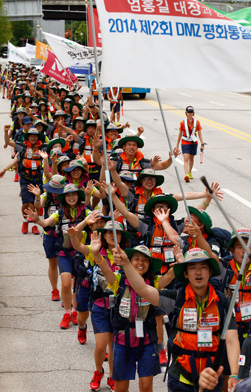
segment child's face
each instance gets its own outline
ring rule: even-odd
[[[190,284],[193,289],[201,289],[207,286],[208,281],[211,274],[209,266],[209,264],[205,261],[201,262],[194,262],[188,263],[186,272],[184,272],[184,276],[188,279]]]
[[[131,263],[134,269],[142,276],[148,271],[150,262],[149,257],[139,252],[138,252],[134,254],[131,259]]]
[[[90,229],[93,231],[99,228],[104,228],[105,224],[105,220],[103,218],[99,218],[95,223],[89,225]]]
[[[94,127],[96,126],[89,125],[88,127],[87,125],[86,132],[88,136],[94,136],[96,128]]]
[[[109,247],[110,246],[115,246],[114,238],[113,233],[113,231],[111,230],[106,230],[104,233],[104,237]],[[121,241],[122,235],[120,231],[116,231],[118,245]]]
[[[77,180],[79,180],[82,174],[82,169],[78,167],[75,168],[70,172],[72,179]]]
[[[245,251],[243,247],[239,241],[237,238],[234,243],[234,247],[229,249],[234,257],[234,260],[238,263],[236,264],[241,265],[244,257]],[[248,240],[247,238],[243,238],[243,240],[247,245]],[[247,263],[250,263],[249,258],[247,258]]]
[[[69,161],[65,161],[67,162],[62,162],[59,169],[60,172],[63,172],[63,170],[69,167]]]
[[[108,139],[109,138],[113,140],[116,140],[118,137],[118,131],[116,129],[113,129],[108,131],[107,132]]]
[[[30,145],[35,145],[37,143],[38,139],[38,135],[32,135],[32,134],[28,136],[28,141],[32,144]]]
[[[73,208],[77,205],[78,199],[78,192],[70,192],[72,193],[65,194],[65,200],[68,205],[72,208]]]
[[[189,121],[190,120],[191,121],[194,115],[194,112],[186,112],[186,115]]]
[[[45,105],[41,105],[41,111],[45,111],[46,107]]]

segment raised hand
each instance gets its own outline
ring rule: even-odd
[[[34,221],[36,221],[38,219],[38,215],[37,211],[30,210],[32,209],[30,208],[26,209],[24,211],[25,215],[26,213],[26,218],[29,218],[33,220]]]
[[[158,209],[153,212],[153,213],[158,220],[162,223],[166,220],[168,220],[170,212],[170,209],[168,209],[166,213],[165,213],[163,209]]]
[[[45,152],[41,150],[38,151],[40,156],[41,156],[42,159],[47,159],[48,157],[48,156],[47,152]]]
[[[154,169],[158,162],[162,161],[161,157],[156,155],[155,157],[150,160],[151,163],[151,167]]]
[[[176,260],[176,262],[184,262],[184,257],[181,249],[180,246],[176,245],[172,248],[174,256]]]
[[[118,244],[118,249],[114,248],[112,251],[113,255],[113,261],[118,265],[124,266],[125,264],[130,263],[130,261],[127,256],[125,252],[121,249],[119,245]]]
[[[67,234],[72,238],[76,236],[77,236],[78,232],[79,233],[77,229],[75,227],[71,227],[66,231],[66,235]]]
[[[101,240],[101,233],[99,233],[99,236],[97,232],[98,231],[94,231],[91,236],[91,250],[93,254],[98,253],[102,245]]]
[[[40,189],[37,184],[35,187],[33,184],[29,184],[28,186],[27,184],[27,188],[29,192],[34,194],[37,199],[41,198],[40,197],[41,191],[40,193]]]

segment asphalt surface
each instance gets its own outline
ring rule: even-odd
[[[0,273],[0,390],[4,392],[53,391],[66,392],[79,390],[88,391],[91,378],[95,369],[93,353],[94,347],[94,338],[90,318],[88,322],[87,344],[82,346],[77,342],[77,326],[72,326],[67,330],[60,330],[59,326],[63,313],[60,302],[55,303],[50,300],[50,285],[47,275],[48,263],[43,251],[42,237],[32,235],[30,228],[28,236],[21,233],[22,220],[21,211],[21,201],[19,195],[19,184],[13,182],[14,172],[8,172],[0,182],[0,252],[1,256]],[[244,94],[218,93],[209,93],[196,90],[186,91],[167,90],[160,93],[172,144],[176,146],[179,124],[184,117],[185,106],[191,105],[195,106],[196,116],[201,122],[203,135],[206,145],[203,164],[200,166],[198,154],[195,161],[194,180],[187,184],[183,180],[182,155],[177,164],[185,191],[205,191],[200,179],[200,175],[206,175],[209,182],[218,181],[225,192],[222,206],[237,227],[250,227],[251,209],[250,184],[250,151],[251,133],[250,129],[251,111],[251,96]],[[155,94],[153,90],[144,101],[135,96],[124,99],[124,115],[121,119],[122,123],[130,120],[131,128],[126,133],[133,133],[140,124],[146,129],[143,135],[145,144],[144,153],[147,159],[159,154],[164,161],[168,156],[169,150]],[[0,170],[10,161],[10,148],[3,150],[3,125],[11,122],[8,116],[10,106],[9,101],[2,99],[0,93],[0,129],[2,129],[0,163]],[[164,192],[178,193],[179,189],[174,168],[172,167],[164,171],[166,181],[163,187]],[[219,226],[232,231],[213,201],[208,211],[213,221],[213,226]],[[162,392],[167,390],[162,374],[154,378],[154,391]],[[102,381],[100,391],[108,391],[105,380],[108,375],[108,365],[104,362],[105,376]],[[179,208],[175,215],[177,218],[185,215],[184,204],[179,202]],[[130,383],[130,392],[138,391],[137,380]],[[104,108],[109,113],[108,102],[104,101]],[[190,201],[190,205],[196,206],[199,201]],[[89,91],[84,86],[83,92],[86,97]]]

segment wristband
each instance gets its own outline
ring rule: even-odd
[[[239,382],[239,377],[236,375],[230,375],[229,378],[234,378],[238,380]]]
[[[40,202],[40,198],[38,199],[35,198],[36,201],[39,202]]]
[[[101,262],[98,263],[95,259],[96,264],[98,265],[102,264],[104,260],[103,256],[101,256]]]
[[[86,217],[85,219],[87,224],[89,225],[89,223]]]
[[[204,206],[208,207],[209,205],[206,204],[204,200],[203,201]]]
[[[99,152],[99,150],[93,150],[93,152]]]
[[[204,146],[204,143],[202,143],[201,146]]]
[[[38,217],[39,218],[35,221],[32,222],[37,223],[38,222],[40,218]]]

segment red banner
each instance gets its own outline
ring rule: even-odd
[[[96,46],[98,47],[102,47],[102,40],[100,24],[98,16],[98,12],[97,9],[93,9],[94,23],[95,28]],[[89,38],[88,45],[89,47],[93,47],[93,43],[92,30],[90,12],[90,6],[87,7],[88,15],[88,24]]]
[[[48,58],[46,62],[44,67],[40,70],[47,75],[52,77],[61,83],[70,86],[76,82],[77,78],[74,74],[73,75],[67,67],[64,71],[64,69],[57,58],[52,52],[48,50]]]
[[[180,0],[176,1],[166,0],[126,0],[122,1],[114,0],[104,0],[105,7],[107,12],[114,13],[127,13],[134,14],[157,15],[166,16],[191,17],[221,19],[227,19],[224,15],[202,4],[197,1],[188,1]]]

